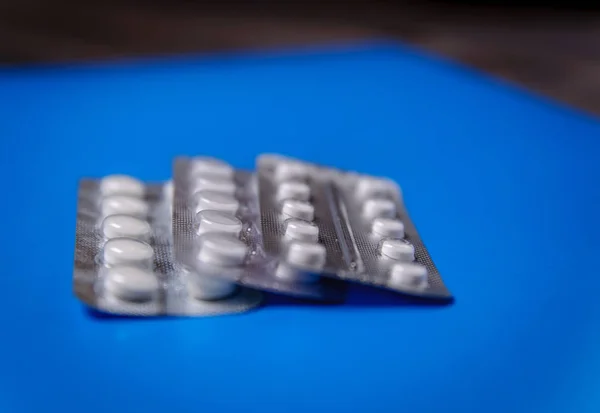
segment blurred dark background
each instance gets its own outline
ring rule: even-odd
[[[0,0],[0,65],[29,63],[108,59],[132,56],[265,48],[384,37],[402,40],[467,64],[594,113],[600,114],[600,8],[582,1],[542,6],[528,6],[527,2],[369,1],[252,0],[211,2],[174,0],[122,1],[108,0],[47,0]]]

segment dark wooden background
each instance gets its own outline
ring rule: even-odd
[[[600,114],[600,11],[591,9],[535,7],[482,6],[476,2],[373,1],[359,0],[355,1],[259,0],[209,2],[202,1],[164,0],[133,1],[96,0],[0,0],[0,65],[119,58],[129,56],[263,48],[385,36],[400,39],[458,60],[591,112]]]

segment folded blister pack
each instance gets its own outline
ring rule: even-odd
[[[188,315],[193,316],[214,315],[241,312],[258,306],[263,298],[260,292],[244,288],[232,288],[218,300],[213,299],[212,285],[196,278],[194,273],[174,261],[172,251],[172,184],[146,184],[134,178],[123,175],[113,175],[100,179],[82,179],[79,186],[76,231],[76,243],[73,282],[75,295],[88,306],[103,312],[120,315]]]
[[[277,155],[262,155],[257,160],[261,224],[264,248],[267,256],[274,257],[280,262],[298,270],[295,277],[302,277],[302,270],[327,276],[384,288],[413,296],[448,302],[452,298],[406,210],[399,186],[389,179],[364,175],[312,164]]]
[[[174,162],[173,234],[175,258],[199,277],[214,286],[212,299],[226,295],[236,284],[292,296],[325,301],[341,301],[344,295],[345,285],[337,280],[308,276],[302,279],[291,272],[286,263],[282,263],[265,254],[261,229],[256,175],[252,172],[235,169],[225,162],[212,158],[198,158],[179,157]]]

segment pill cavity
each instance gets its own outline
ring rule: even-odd
[[[280,184],[277,189],[277,199],[281,201],[285,199],[294,199],[304,201],[308,201],[310,197],[310,188],[307,184],[303,182],[293,181],[288,181]]]
[[[314,206],[310,203],[303,201],[295,200],[291,199],[287,199],[282,202],[281,213],[287,218],[295,218],[304,220],[309,221],[313,221],[314,217]]]
[[[382,238],[404,238],[404,225],[402,221],[396,219],[390,218],[377,218],[373,220],[371,228],[371,233],[377,237]]]
[[[131,266],[117,266],[107,270],[104,281],[104,285],[105,291],[123,300],[139,302],[150,301],[156,296],[160,286],[159,282],[154,273],[142,268]]]
[[[414,261],[414,246],[405,240],[401,239],[386,239],[381,242],[380,247],[380,253],[382,257],[387,258],[394,260],[401,261]]]
[[[221,232],[231,234],[237,238],[242,230],[242,222],[231,213],[217,210],[203,210],[198,213],[196,217],[198,224],[198,234],[200,235],[211,232]]]
[[[135,238],[143,240],[147,240],[150,236],[152,230],[150,224],[145,220],[129,215],[111,215],[106,217],[102,223],[102,231],[104,236],[108,239],[124,237]]]
[[[362,214],[363,218],[369,221],[373,220],[376,218],[393,218],[396,214],[396,205],[392,200],[380,198],[367,199],[363,205]]]
[[[146,268],[152,268],[154,250],[150,245],[142,241],[130,238],[114,238],[107,241],[103,248],[103,259],[105,264],[110,266],[123,265],[134,265]]]
[[[148,215],[149,206],[143,199],[127,195],[112,195],[102,199],[101,204],[101,209],[104,216],[121,214],[134,216],[144,218]]]
[[[126,195],[138,197],[143,197],[145,192],[144,184],[139,180],[130,176],[117,174],[119,175],[111,175],[103,178],[100,183],[100,191],[102,196],[121,195]]]
[[[223,266],[238,266],[243,264],[248,251],[247,245],[232,235],[224,233],[206,233],[201,239],[200,250],[198,254],[199,261],[208,264]]]
[[[231,195],[215,191],[206,190],[195,193],[194,195],[196,207],[196,213],[205,210],[216,210],[235,214],[239,207],[239,203],[236,198]]]
[[[422,289],[426,288],[428,283],[427,279],[428,275],[428,272],[426,267],[422,265],[414,263],[398,263],[390,268],[390,283],[392,286]]]
[[[318,240],[319,231],[318,226],[311,222],[303,220],[297,219],[290,219],[285,222],[285,238],[288,240],[310,242],[317,242]]]

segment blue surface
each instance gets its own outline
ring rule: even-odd
[[[248,411],[287,412],[595,412],[600,411],[600,283],[596,259],[599,248],[600,124],[585,116],[467,71],[389,43],[301,52],[123,63],[118,65],[4,70],[0,74],[1,171],[4,181],[1,287],[3,332],[0,357],[0,412],[76,411],[95,412]],[[171,157],[180,154],[211,154],[243,167],[252,167],[255,155],[267,150],[399,179],[403,187],[408,208],[457,302],[449,307],[414,307],[388,301],[369,304],[364,292],[354,291],[349,303],[340,307],[297,305],[282,300],[246,315],[199,319],[116,320],[91,318],[71,294],[77,178],[122,172],[148,179],[168,179]]]

